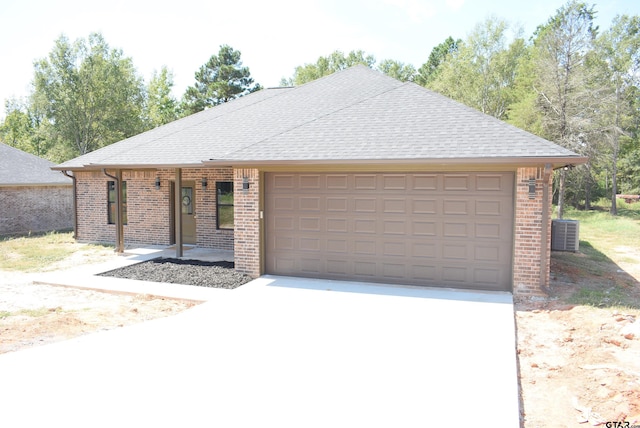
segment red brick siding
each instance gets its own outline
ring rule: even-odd
[[[260,229],[261,225],[260,218],[260,175],[258,169],[236,169],[234,175],[235,219],[235,246],[234,253],[236,270],[254,277],[261,275],[260,248]],[[243,190],[243,181],[245,177],[249,180],[249,190]]]
[[[66,186],[20,186],[0,187],[0,235],[19,234],[33,232],[40,232],[73,228],[73,192],[71,184]]]
[[[175,179],[175,169],[161,169],[163,170],[123,171],[123,178],[127,183],[127,215],[128,223],[124,227],[124,235],[125,245],[170,245],[172,236],[171,219],[170,183]],[[233,250],[233,230],[216,230],[216,200],[215,181],[233,181],[232,168],[215,170],[205,169],[182,169],[182,181],[195,181],[197,245],[203,247]],[[77,239],[87,242],[104,242],[113,243],[115,239],[115,225],[107,223],[107,182],[113,180],[100,171],[77,173],[78,217]],[[208,181],[207,189],[203,191],[201,181],[204,176]],[[156,176],[160,178],[161,185],[159,191],[155,187]],[[115,171],[107,171],[113,175]]]
[[[543,196],[543,168],[521,168],[517,170],[516,187],[515,232],[514,247],[513,288],[514,296],[521,297],[546,296],[544,289],[540,285],[540,275],[542,267],[542,236],[543,230],[542,226]],[[543,287],[547,287],[549,283],[550,241],[551,219],[551,191],[549,191],[548,211],[546,265],[548,270],[544,273]],[[529,178],[536,178],[536,190],[535,199],[529,199]],[[551,188],[551,177],[548,184]]]

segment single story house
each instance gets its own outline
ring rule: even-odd
[[[127,139],[54,167],[75,176],[78,240],[116,242],[117,251],[125,244],[175,244],[179,256],[185,243],[234,251],[235,269],[256,277],[265,274],[488,290],[508,290],[519,296],[543,295],[549,276],[552,170],[587,161],[571,151],[412,83],[403,83],[363,66],[356,66],[298,87],[265,89]]]
[[[73,188],[71,179],[51,169],[55,164],[49,161],[7,145],[0,142],[0,236],[69,229],[73,229]]]

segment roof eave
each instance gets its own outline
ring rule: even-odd
[[[112,170],[116,169],[127,170],[148,170],[184,168],[202,168],[206,165],[200,162],[198,163],[170,164],[90,164],[79,166],[68,166],[58,165],[50,168],[53,170],[62,171],[93,171],[107,169]]]
[[[588,157],[576,156],[543,156],[539,157],[496,157],[492,158],[482,157],[456,158],[424,158],[402,159],[307,159],[285,160],[236,160],[224,159],[203,161],[203,165],[212,167],[221,166],[246,167],[273,166],[340,165],[350,164],[359,165],[414,165],[418,164],[427,165],[493,165],[536,166],[551,164],[554,169],[565,166],[583,164],[588,161]]]

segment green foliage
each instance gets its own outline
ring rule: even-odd
[[[178,118],[178,103],[171,91],[174,85],[173,78],[173,74],[164,65],[159,72],[154,71],[152,78],[148,85],[147,90],[146,117],[151,128],[156,127],[170,122]]]
[[[39,60],[35,63],[35,90],[34,95],[40,104],[50,125],[48,138],[58,142],[66,147],[70,147],[75,155],[81,155],[140,132],[144,130],[142,118],[144,95],[142,80],[137,76],[131,59],[124,57],[121,50],[111,49],[100,34],[92,33],[87,40],[79,39],[72,45],[64,35],[55,42],[54,48],[47,58]]]
[[[248,67],[242,66],[241,53],[226,45],[222,45],[217,55],[213,55],[195,74],[196,85],[188,87],[183,97],[182,104],[183,115],[189,115],[203,110],[208,107],[212,107],[261,89],[260,84],[255,84]]]
[[[461,39],[454,40],[450,35],[446,40],[432,49],[427,62],[422,65],[418,70],[415,77],[415,82],[422,86],[428,86],[437,76],[441,69],[441,65],[446,61],[449,56],[455,54],[462,43]]]
[[[415,68],[410,64],[405,64],[401,62],[389,59],[387,59],[382,61],[378,67],[378,70],[389,76],[401,81],[405,82],[414,80],[416,73]]]
[[[452,44],[450,40],[437,51],[440,56],[448,46],[457,48],[446,56],[444,62],[439,62],[436,73],[427,74],[428,87],[447,96],[500,119],[505,119],[509,107],[515,100],[516,92],[515,88],[516,74],[520,60],[526,53],[527,48],[523,39],[517,35],[509,44],[508,39],[509,24],[505,21],[495,18],[490,18],[477,26],[464,42]]]
[[[365,54],[363,50],[352,51],[345,55],[340,51],[337,50],[328,56],[324,57],[320,56],[315,63],[296,67],[294,74],[290,79],[284,78],[280,81],[282,86],[297,86],[331,74],[337,71],[345,69],[355,65],[361,64],[372,68],[376,61],[374,56]]]

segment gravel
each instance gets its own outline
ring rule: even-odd
[[[127,279],[180,284],[217,288],[234,289],[252,280],[248,275],[235,272],[233,262],[209,262],[168,258],[158,258],[103,273],[99,275]]]

